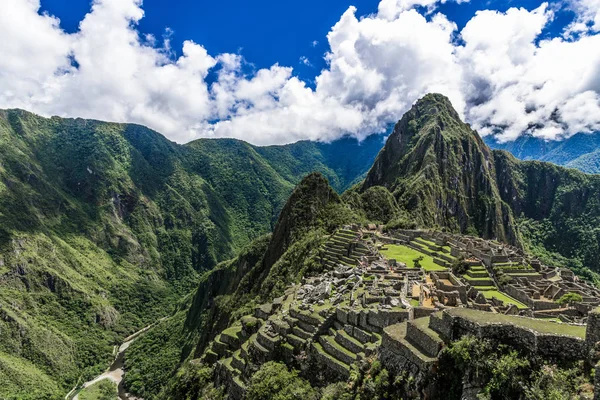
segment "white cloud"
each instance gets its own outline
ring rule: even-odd
[[[309,59],[305,56],[301,56],[299,60],[301,64],[305,65],[306,66],[312,67],[313,66]]]
[[[583,32],[588,30],[588,29],[594,32],[600,32],[600,0],[567,0],[568,6],[577,13],[577,19],[570,25],[569,30],[572,32]]]
[[[584,116],[573,109],[576,104],[589,111],[596,109],[600,106],[600,86],[597,78],[600,71],[600,36],[584,36],[575,41],[569,41],[559,38],[535,42],[544,27],[553,17],[545,4],[532,11],[521,9],[510,9],[506,14],[490,11],[479,12],[463,29],[462,37],[466,44],[456,50],[464,72],[463,82],[466,86],[463,90],[468,106],[467,118],[484,134],[498,132],[499,140],[513,140],[526,130],[536,136],[547,138],[558,138],[572,135],[578,132],[591,132],[600,128],[600,113],[594,113]]]
[[[435,13],[436,5],[450,0],[382,0],[377,13],[358,19],[354,6],[348,9],[328,34],[327,67],[317,76],[314,90],[296,77],[292,68],[277,65],[244,74],[245,59],[239,54],[210,55],[200,44],[185,40],[180,58],[174,58],[168,29],[162,41],[139,32],[136,25],[144,16],[140,0],[95,0],[76,33],[66,34],[55,17],[39,14],[39,0],[4,0],[0,24],[0,108],[20,107],[46,115],[56,114],[144,124],[182,143],[198,137],[235,137],[259,144],[286,143],[302,139],[331,140],[348,133],[360,137],[382,130],[399,119],[415,100],[429,92],[446,93],[461,114],[484,134],[496,132],[502,141],[511,139],[526,131],[547,139],[600,129],[600,35],[594,33],[594,0],[568,0],[578,15],[575,23],[584,26],[575,37],[540,40],[540,33],[554,16],[545,3],[533,11],[513,8],[505,12],[479,11],[461,31],[444,15]],[[217,79],[209,85],[207,75],[213,68]],[[417,12],[425,8],[426,16]]]
[[[418,7],[422,7],[427,9],[427,13],[433,12],[439,4],[444,4],[448,2],[465,3],[471,0],[381,0],[378,6],[378,13],[377,17],[389,20],[394,20],[403,12]]]

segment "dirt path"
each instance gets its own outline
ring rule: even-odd
[[[114,382],[118,388],[118,397],[122,400],[142,400],[126,393],[122,383],[124,372],[124,353],[128,348],[138,337],[157,324],[168,318],[166,317],[159,320],[124,339],[124,341],[118,349],[115,359],[108,370],[102,374],[89,381],[84,383],[80,388],[83,389],[105,379],[108,379]],[[74,388],[65,396],[65,400],[78,400],[78,391],[78,387]],[[77,392],[72,398],[71,396],[74,392]]]

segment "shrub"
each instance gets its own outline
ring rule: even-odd
[[[568,293],[564,295],[557,301],[560,305],[565,305],[574,303],[575,302],[581,302],[583,299],[581,295],[577,293]]]
[[[275,362],[268,362],[262,366],[253,376],[249,385],[246,396],[247,400],[294,400],[298,399],[307,400],[318,400],[320,396],[318,391],[314,389],[310,386],[309,382],[299,377],[296,370],[289,371],[287,367],[283,364]]]

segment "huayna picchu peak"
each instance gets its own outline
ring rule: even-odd
[[[442,94],[427,94],[403,115],[381,149],[381,135],[360,142],[347,138],[327,144],[303,142],[290,145],[260,147],[232,139],[199,140],[181,146],[142,126],[76,119],[44,118],[19,110],[0,111],[0,399],[109,398],[180,399],[493,399],[592,398],[600,396],[600,210],[600,177],[541,162],[519,160],[504,151],[491,150]]]
[[[461,121],[459,116],[445,96],[438,94],[430,94],[419,100],[403,117],[394,129],[365,179],[362,190],[375,186],[385,186],[395,197],[399,207],[409,212],[420,225],[445,227],[463,232],[473,232],[485,238],[495,238],[517,245],[521,245],[513,217],[508,206],[502,199],[495,182],[496,174],[492,152],[469,126]]]

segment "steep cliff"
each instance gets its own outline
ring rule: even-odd
[[[420,100],[399,121],[360,188],[360,199],[352,191],[345,195],[349,203],[368,212],[369,207],[362,199],[377,187],[384,187],[392,193],[397,203],[397,210],[387,206],[388,214],[404,215],[409,212],[411,223],[424,228],[437,227],[488,238],[493,238],[519,246],[535,248],[537,254],[561,259],[561,263],[591,278],[590,270],[600,271],[600,260],[597,256],[600,246],[600,176],[586,174],[549,163],[534,161],[521,161],[502,150],[491,151],[475,131],[462,122],[447,98],[438,94],[429,94]]]
[[[438,94],[429,94],[417,102],[398,123],[368,174],[362,187],[363,192],[374,186],[385,186],[394,194],[400,208],[407,210],[424,227],[447,227],[456,231],[473,233],[486,238],[494,238],[517,245],[521,244],[512,215],[506,203],[502,200],[495,182],[495,168],[493,154],[477,134],[467,124],[463,123],[447,98]]]

